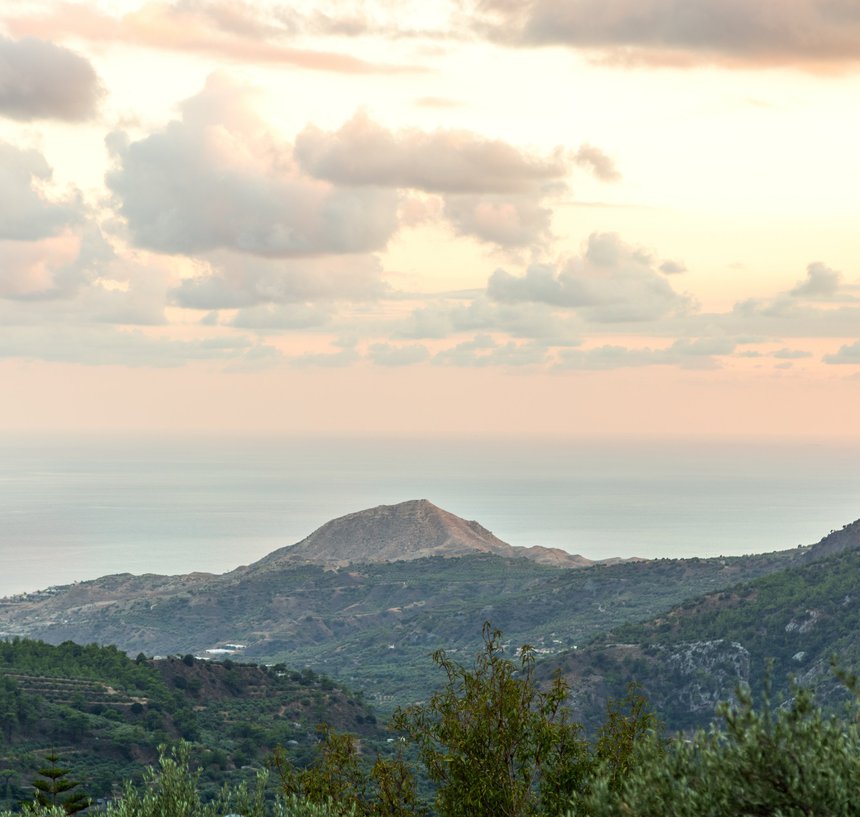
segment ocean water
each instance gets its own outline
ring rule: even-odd
[[[593,558],[616,556],[666,557],[760,552],[810,543],[860,516],[860,444],[827,441],[456,439],[430,440],[312,439],[212,437],[18,437],[0,437],[0,596],[120,572],[145,573],[222,572],[255,560],[278,547],[294,543],[331,518],[372,506],[423,497],[467,519],[476,519],[510,544],[555,546]]]

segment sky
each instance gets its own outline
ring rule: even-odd
[[[855,0],[348,0],[288,3],[223,0],[22,1],[0,10],[0,431],[150,431],[365,435],[719,435],[857,437],[860,432],[860,157],[860,3]]]

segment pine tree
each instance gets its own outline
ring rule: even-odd
[[[31,782],[36,791],[35,796],[36,802],[43,806],[60,806],[69,815],[77,814],[87,808],[91,802],[90,798],[81,791],[71,792],[81,784],[68,778],[71,769],[58,765],[61,758],[53,751],[44,756],[48,764],[37,769],[38,777]]]

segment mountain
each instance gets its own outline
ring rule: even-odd
[[[510,546],[475,521],[468,521],[438,507],[424,498],[391,505],[383,505],[346,515],[328,522],[297,544],[276,550],[255,564],[259,569],[278,565],[309,563],[330,567],[410,560],[436,556],[454,558],[476,553],[486,553],[508,558],[524,557],[539,563],[562,567],[580,567],[594,564],[591,560],[555,548]]]
[[[0,600],[0,636],[27,636],[58,644],[67,641],[116,645],[131,654],[163,655],[182,654],[243,656],[258,661],[311,667],[364,691],[383,709],[429,695],[439,683],[429,670],[429,655],[439,647],[466,658],[477,648],[482,623],[489,619],[513,645],[531,643],[546,658],[588,642],[627,623],[654,619],[681,602],[792,567],[811,565],[821,554],[811,547],[745,557],[659,560],[561,567],[522,557],[525,549],[511,548],[477,523],[467,522],[423,500],[376,508],[332,521],[298,544],[223,575],[139,576],[121,574]]]

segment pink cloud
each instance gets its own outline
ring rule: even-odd
[[[63,2],[52,7],[50,13],[10,15],[5,18],[6,29],[19,36],[28,35],[60,40],[75,37],[100,43],[119,42],[143,47],[212,55],[236,61],[291,65],[307,69],[355,74],[419,72],[425,70],[419,66],[373,63],[342,53],[293,48],[281,42],[292,33],[282,25],[267,21],[251,4],[225,3],[188,3],[176,4],[149,2],[122,17],[113,17],[83,3]]]

